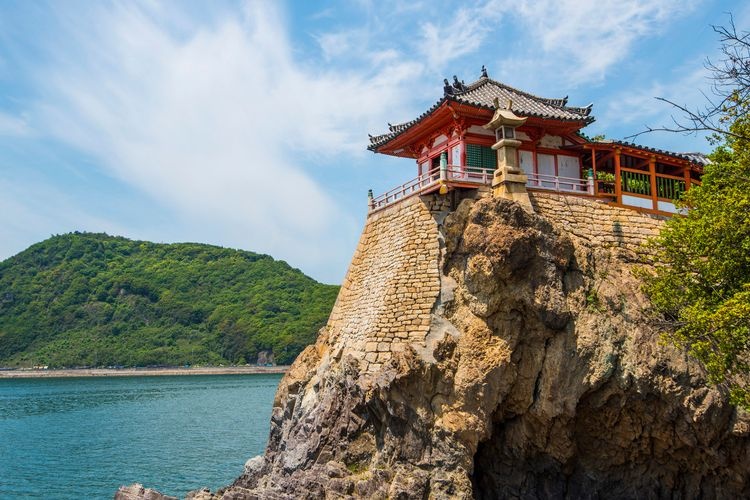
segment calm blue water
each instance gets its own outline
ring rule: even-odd
[[[138,482],[166,493],[181,496],[191,489],[207,486],[214,490],[230,483],[240,474],[247,459],[263,452],[267,440],[273,396],[282,375],[257,374],[222,376],[182,376],[0,380],[0,498],[52,498],[57,499],[112,498],[119,485]]]

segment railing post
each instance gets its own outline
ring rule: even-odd
[[[649,187],[650,193],[652,200],[652,205],[654,210],[658,210],[658,195],[656,181],[656,159],[654,155],[649,158]]]
[[[614,187],[615,191],[616,203],[621,204],[622,202],[622,185],[623,181],[621,175],[621,150],[618,148],[614,150],[614,163],[615,185]]]
[[[559,176],[554,176],[554,179],[555,191],[558,192],[560,191],[560,185]]]
[[[596,149],[592,147],[591,150],[592,156],[591,163],[592,167],[591,168],[592,176],[595,180],[597,176],[596,169]],[[597,195],[599,190],[599,186],[598,182],[594,182],[594,195]]]
[[[592,195],[596,194],[594,192],[594,180],[593,169],[589,169],[587,172],[587,182],[588,194]]]
[[[368,202],[369,210],[373,210],[375,208],[374,203],[374,198],[372,189],[368,189]]]

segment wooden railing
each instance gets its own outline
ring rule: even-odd
[[[423,191],[425,188],[438,181],[440,176],[440,169],[436,168],[415,178],[372,199],[370,203],[370,209],[382,208],[413,194]]]
[[[672,200],[677,200],[686,189],[685,177],[670,176],[663,174],[656,174],[656,185],[657,197],[661,199]]]
[[[494,174],[494,170],[477,167],[464,167],[448,166],[447,171],[447,180],[474,183],[484,185],[490,185]]]
[[[594,179],[595,189],[595,194],[600,197],[615,199],[615,181],[606,179]]]
[[[621,186],[622,192],[650,196],[651,194],[651,186],[649,173],[644,173],[633,170],[622,168],[621,171]]]
[[[370,202],[370,209],[375,210],[383,208],[410,196],[422,193],[438,184],[442,181],[448,184],[455,183],[483,185],[491,184],[493,174],[493,170],[469,167],[449,166],[444,167],[437,167],[409,181],[374,198]]]
[[[526,174],[528,178],[527,187],[534,189],[543,189],[561,192],[582,193],[590,193],[590,189],[588,179],[572,178],[543,174],[533,173]]]
[[[650,174],[646,172],[623,168],[621,171],[621,185],[623,193],[634,194],[644,196],[653,196],[652,190]],[[655,183],[656,195],[659,199],[671,201],[679,199],[681,195],[686,189],[685,177],[662,174],[655,174]]]
[[[433,188],[442,181],[449,185],[463,184],[482,185],[490,185],[494,174],[494,170],[475,167],[448,166],[443,168],[437,167],[417,177],[370,200],[370,210],[378,210],[411,196],[420,194]],[[593,180],[590,185],[589,179],[573,178],[542,174],[532,173],[526,174],[528,178],[527,187],[562,192],[584,194],[593,194]]]

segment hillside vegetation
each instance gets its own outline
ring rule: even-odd
[[[260,351],[273,351],[277,363],[290,363],[306,345],[314,341],[318,329],[325,324],[339,287],[319,283],[283,262],[266,255],[199,244],[160,244],[90,233],[73,233],[50,238],[0,263],[0,366],[48,365],[54,367],[122,365],[129,366],[240,363],[255,363]]]

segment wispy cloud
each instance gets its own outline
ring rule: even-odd
[[[705,103],[705,98],[699,90],[708,86],[710,73],[707,69],[700,67],[684,74],[680,77],[667,80],[653,80],[648,85],[638,88],[630,88],[618,94],[613,95],[607,103],[601,116],[603,122],[618,122],[623,124],[646,125],[656,126],[667,124],[664,119],[669,117],[675,110],[667,104],[656,100],[657,97],[668,99],[676,103],[693,109]]]
[[[608,125],[625,128],[627,134],[636,134],[649,128],[674,127],[676,120],[684,123],[685,118],[679,110],[657,98],[664,98],[690,109],[698,109],[709,104],[701,90],[710,87],[710,72],[702,66],[685,68],[681,71],[676,71],[680,76],[669,79],[653,80],[639,87],[632,87],[612,95],[603,108],[599,121],[605,133]],[[672,133],[656,132],[637,136],[636,142],[662,148],[682,148],[683,146],[672,146],[680,142],[680,136]],[[699,141],[692,149],[704,149],[707,144]],[[625,137],[613,137],[620,140]]]
[[[341,230],[343,226],[356,233],[355,222],[318,181],[301,168],[298,156],[318,155],[320,166],[340,153],[361,154],[368,129],[373,130],[386,122],[382,102],[402,103],[410,65],[395,60],[364,73],[315,69],[294,57],[281,15],[266,3],[249,2],[243,19],[222,18],[213,26],[196,28],[186,36],[175,36],[153,12],[136,7],[119,6],[113,11],[97,12],[95,22],[83,21],[98,27],[85,36],[78,34],[78,54],[74,61],[60,58],[39,75],[49,100],[36,108],[36,116],[50,134],[96,157],[112,174],[193,219],[196,225],[221,227],[235,245],[270,253],[309,269],[322,269],[331,258],[340,261],[338,273],[324,272],[324,279],[337,280],[352,249],[342,242],[350,236]]]
[[[125,184],[175,219],[174,235],[264,252],[288,260],[319,278],[334,282],[342,277],[360,229],[346,183],[362,182],[362,173],[349,168],[351,163],[375,168],[364,150],[368,132],[382,131],[387,123],[412,118],[441,93],[441,78],[455,74],[469,80],[485,62],[493,76],[534,92],[551,89],[562,95],[575,86],[596,84],[607,78],[658,27],[668,28],[677,11],[686,12],[701,0],[651,2],[644,0],[485,0],[457,3],[441,0],[404,3],[392,0],[327,3],[316,12],[299,14],[274,2],[168,4],[148,0],[138,3],[81,3],[74,9],[50,5],[52,23],[63,30],[34,37],[34,57],[28,57],[21,42],[13,61],[24,61],[24,68],[32,67],[32,98],[19,103],[22,114],[0,109],[0,135],[52,137],[85,159],[77,169],[98,168]],[[650,87],[631,86],[629,93],[609,100],[601,121],[628,119],[637,124],[653,116],[651,96],[694,83],[680,78],[675,84],[652,82]],[[405,159],[403,176],[410,175]]]
[[[600,82],[615,65],[630,55],[636,42],[678,17],[691,11],[701,0],[666,0],[655,2],[648,0],[488,0],[451,9],[451,16],[421,23],[417,46],[432,73],[443,71],[452,63],[483,48],[496,56],[493,66],[503,69],[503,75],[517,75],[517,79],[530,78],[536,80],[554,79],[557,84],[566,86]]]
[[[0,136],[13,136],[17,137],[30,135],[31,131],[31,128],[28,123],[26,118],[21,116],[16,116],[0,111]]]
[[[689,12],[698,4],[700,0],[665,0],[657,2],[649,0],[522,0],[514,3],[513,16],[520,22],[519,29],[524,39],[519,54],[513,55],[505,61],[511,71],[521,74],[532,74],[539,78],[555,78],[559,85],[566,86],[601,82],[614,65],[631,55],[634,44],[640,39],[651,35],[658,29],[678,17]]]
[[[419,51],[426,59],[429,69],[436,72],[442,71],[451,62],[476,51],[484,42],[488,34],[497,28],[504,14],[511,6],[511,2],[489,1],[466,7],[462,7],[453,11],[446,22],[442,23],[429,21],[420,25]]]

